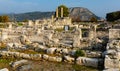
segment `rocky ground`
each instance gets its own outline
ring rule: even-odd
[[[26,64],[28,65],[24,65],[16,68],[16,69],[12,67],[11,68],[10,62],[12,61],[16,61],[16,59],[0,59],[0,69],[4,68],[8,68],[9,70],[10,71],[97,71],[97,69],[91,67],[87,67],[73,64],[64,63],[50,62],[44,60],[38,61],[34,61],[28,60],[30,61]]]

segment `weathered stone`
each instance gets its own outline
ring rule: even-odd
[[[24,65],[19,67],[15,70],[22,71],[31,71],[32,69],[31,65]]]
[[[41,59],[42,55],[40,54],[34,54],[32,58],[35,60],[37,60]]]
[[[57,61],[56,58],[57,57],[53,57],[49,56],[48,61],[55,61],[53,62]]]
[[[82,65],[95,67],[97,68],[98,66],[98,59],[94,58],[89,58],[83,57],[79,57],[76,59],[76,63],[79,65]]]
[[[59,41],[59,39],[55,38],[51,40],[55,43],[58,43]]]
[[[25,35],[21,35],[23,36],[20,36],[20,40],[22,44],[30,44],[31,42]]]
[[[56,61],[58,62],[62,62],[62,58],[60,57],[56,57]]]
[[[46,50],[47,48],[45,46],[40,45],[37,47],[43,50]]]
[[[64,56],[64,61],[69,63],[73,63],[75,59],[69,56]]]
[[[119,68],[111,68],[103,70],[104,71],[119,71]]]
[[[62,53],[62,49],[61,48],[57,48],[56,51],[56,53]]]
[[[13,43],[7,43],[7,47],[13,47]]]
[[[47,50],[47,54],[54,54],[54,53],[56,49],[57,48],[48,48]]]
[[[10,71],[6,68],[2,69],[0,69],[0,71]]]
[[[43,54],[43,59],[48,60],[49,56],[45,54]]]
[[[73,56],[74,56],[76,52],[76,50],[73,50],[68,53]]]
[[[73,47],[79,47],[80,45],[80,38],[78,36],[74,36],[73,41]]]
[[[22,58],[32,59],[31,58],[29,54],[22,54]]]
[[[19,60],[21,61],[17,61],[10,64],[13,68],[17,68],[19,66],[23,64],[27,64],[28,62],[28,60]]]
[[[69,54],[68,49],[62,49],[62,53],[64,54],[68,54],[68,52]]]
[[[105,67],[106,68],[119,68],[120,67],[120,63],[118,59],[111,59],[107,57],[106,56],[104,64],[106,65],[104,65]]]

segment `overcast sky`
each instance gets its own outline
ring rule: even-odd
[[[120,0],[0,0],[0,13],[22,13],[26,12],[41,11],[43,12],[48,11],[55,11],[56,7],[62,4],[66,5],[68,7],[83,7],[87,8],[98,16],[103,17],[105,17],[106,13],[114,11],[116,11],[120,10]]]

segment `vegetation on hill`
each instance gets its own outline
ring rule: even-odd
[[[120,11],[115,12],[107,13],[106,17],[107,21],[112,21],[110,22],[120,19]]]

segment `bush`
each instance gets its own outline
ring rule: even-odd
[[[23,26],[23,24],[22,23],[18,23],[18,26]]]
[[[82,50],[77,50],[75,54],[75,56],[76,58],[80,56],[85,56],[85,52]]]

